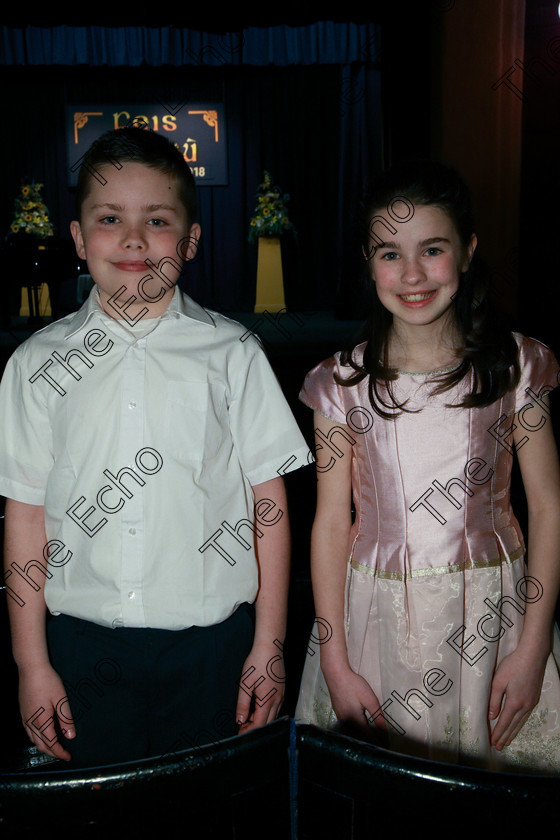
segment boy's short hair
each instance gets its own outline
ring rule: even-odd
[[[97,169],[108,164],[131,162],[141,163],[151,168],[170,175],[178,180],[179,197],[186,210],[188,225],[192,224],[196,214],[196,188],[194,178],[190,169],[179,149],[170,142],[162,135],[145,128],[135,127],[124,127],[120,129],[107,131],[94,141],[83,157],[78,175],[76,198],[76,207],[77,219],[81,222],[81,208],[90,190],[91,181]]]

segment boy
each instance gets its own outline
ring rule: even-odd
[[[195,181],[180,153],[162,136],[138,127],[103,134],[87,152],[80,170],[77,191],[78,219],[70,224],[77,252],[87,263],[95,284],[82,309],[39,331],[15,350],[0,385],[0,494],[6,496],[5,564],[14,657],[19,671],[20,712],[29,737],[41,751],[77,767],[130,760],[168,752],[180,734],[185,747],[244,732],[275,719],[283,697],[281,643],[284,637],[288,578],[289,528],[282,474],[309,461],[307,447],[257,341],[233,321],[202,308],[175,287],[184,260],[193,259],[201,229],[195,222]]]

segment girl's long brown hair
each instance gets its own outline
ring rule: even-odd
[[[467,271],[461,274],[453,305],[454,320],[460,344],[456,351],[461,360],[458,366],[435,377],[433,394],[445,392],[458,384],[471,370],[473,375],[472,391],[452,407],[483,407],[491,404],[517,385],[520,375],[517,342],[490,300],[490,288],[488,279],[475,253]],[[420,160],[398,164],[377,178],[363,204],[363,249],[370,259],[375,252],[372,242],[372,217],[381,209],[392,206],[393,201],[404,198],[414,206],[437,206],[447,213],[454,225],[464,248],[470,243],[475,228],[469,190],[455,170],[441,163]],[[395,399],[391,385],[399,373],[388,365],[388,339],[393,319],[392,314],[381,303],[373,287],[371,314],[356,342],[366,342],[362,363],[356,361],[352,347],[341,353],[341,364],[355,370],[349,377],[335,376],[337,383],[344,386],[353,386],[368,377],[368,393],[372,408],[380,416],[390,420],[407,409]]]

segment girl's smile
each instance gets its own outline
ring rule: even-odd
[[[409,295],[399,295],[399,296],[405,305],[410,308],[419,308],[429,304],[437,294],[439,290],[434,290],[429,292],[419,292]]]

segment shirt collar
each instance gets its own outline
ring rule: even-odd
[[[196,320],[207,325],[215,327],[216,323],[210,312],[193,300],[176,285],[173,297],[160,320],[184,317]],[[108,317],[99,303],[98,286],[94,285],[87,299],[82,306],[74,315],[70,316],[65,334],[65,339],[72,337],[88,323],[94,317]]]

